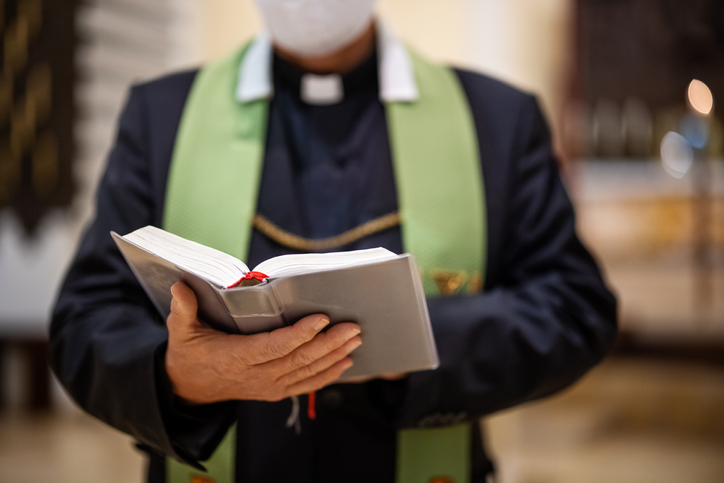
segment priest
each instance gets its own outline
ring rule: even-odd
[[[51,365],[80,407],[136,439],[149,458],[148,482],[486,482],[495,470],[485,451],[478,421],[485,415],[554,393],[572,383],[605,356],[616,334],[616,304],[595,263],[576,235],[573,210],[560,178],[546,123],[534,97],[483,75],[433,63],[401,43],[373,13],[374,0],[257,0],[268,29],[229,57],[132,88],[98,194],[96,217],[86,233],[59,295],[51,326]],[[353,384],[334,383],[354,361],[354,349],[365,342],[364,332],[352,321],[331,326],[325,314],[313,314],[274,332],[247,336],[219,333],[197,318],[195,294],[181,282],[174,285],[170,317],[161,319],[115,246],[109,232],[127,233],[150,223],[232,254],[252,265],[280,254],[385,247],[397,253],[410,252],[418,258],[441,365],[437,370],[386,376]]]

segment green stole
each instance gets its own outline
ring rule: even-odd
[[[427,297],[481,290],[486,258],[486,226],[483,183],[474,123],[465,95],[455,74],[448,68],[428,61],[410,51],[419,95],[417,100],[385,103],[399,203],[403,248],[417,257]],[[239,67],[248,46],[232,55],[206,66],[199,72],[188,97],[179,128],[169,175],[164,216],[164,229],[246,260],[256,206],[266,135],[268,99],[241,102],[235,98]],[[468,483],[470,476],[471,423],[448,427],[398,431],[397,483],[421,483],[435,480]],[[167,457],[167,481],[175,483],[231,483],[235,481],[235,427],[232,427],[209,460],[205,461],[206,473]]]

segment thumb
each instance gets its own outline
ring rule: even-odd
[[[196,320],[198,306],[195,294],[187,285],[182,282],[176,282],[171,288],[172,298],[170,308],[171,313],[166,323],[172,323],[175,325],[188,326],[194,323]]]

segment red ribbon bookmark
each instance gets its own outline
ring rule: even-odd
[[[234,283],[226,287],[227,289],[235,287],[239,285],[242,281],[247,280],[256,280],[259,282],[263,282],[269,276],[261,272],[255,271],[248,271],[244,276]]]

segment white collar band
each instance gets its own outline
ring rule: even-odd
[[[377,30],[378,51],[380,53],[378,70],[379,74],[380,98],[383,102],[405,101],[409,103],[418,99],[418,91],[412,62],[406,48],[383,22],[378,20],[376,24]]]
[[[237,84],[236,95],[237,99],[242,102],[246,102],[264,98],[270,98],[273,94],[273,85],[271,81],[271,70],[272,50],[271,41],[268,32],[264,31],[254,38],[245,55],[241,63],[239,70],[239,79]]]
[[[302,100],[308,104],[319,105],[324,105],[335,104],[341,101],[344,96],[344,90],[342,78],[339,74],[319,75],[307,73],[302,75],[300,85],[300,96]]]
[[[376,23],[379,58],[378,72],[380,89],[379,96],[383,102],[394,102],[398,101],[409,102],[416,100],[419,94],[417,88],[412,63],[406,48],[392,33],[386,25],[378,19]],[[271,75],[272,44],[268,32],[263,31],[253,39],[239,69],[239,78],[236,91],[236,96],[239,101],[246,102],[271,97],[273,93],[273,85]]]

